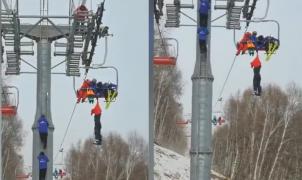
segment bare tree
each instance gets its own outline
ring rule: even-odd
[[[302,177],[301,168],[302,162],[301,153],[302,146],[301,129],[302,117],[302,89],[294,84],[292,84],[284,91],[275,85],[269,85],[264,88],[264,93],[260,98],[254,97],[249,89],[230,98],[226,103],[224,111],[227,123],[215,132],[213,142],[214,151],[213,160],[213,168],[219,172],[221,172],[232,179],[260,180],[299,179]]]
[[[94,145],[92,139],[88,139],[84,141],[84,143],[79,142],[77,146],[72,147],[67,154],[67,169],[71,179],[73,180],[92,179],[96,180],[101,178],[107,180],[142,180],[147,179],[147,168],[146,151],[147,147],[144,139],[134,132],[130,133],[127,141],[125,141],[120,135],[111,133],[106,137],[104,138],[104,142],[100,148]]]
[[[2,118],[2,169],[2,179],[11,180],[15,180],[16,178],[16,174],[21,173],[19,174],[23,173],[23,158],[20,154],[20,151],[23,144],[23,135],[22,122],[18,116],[7,116],[3,115]],[[2,100],[2,105],[5,104],[9,104],[7,103],[11,100],[9,96],[7,96],[7,92],[6,89],[3,89]]]
[[[155,143],[160,144],[160,145],[173,150],[179,153],[184,153],[186,149],[187,145],[185,133],[183,130],[183,128],[177,127],[176,122],[183,120],[182,106],[179,101],[182,94],[182,90],[183,86],[181,80],[181,72],[174,65],[173,67],[169,66],[164,67],[155,65],[154,68],[153,84],[154,90],[154,127]],[[165,55],[172,52],[169,52],[167,47],[168,45],[163,36],[165,35],[161,34],[160,36],[156,30],[155,36],[162,37],[154,41],[154,46],[156,50],[155,55]]]

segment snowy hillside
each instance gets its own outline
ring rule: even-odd
[[[189,158],[183,156],[170,150],[161,147],[155,144],[154,145],[155,161],[154,176],[154,180],[189,180],[190,170],[190,163]]]
[[[154,145],[154,161],[155,165],[154,170],[154,180],[190,180],[190,161],[189,157],[184,156],[165,148],[159,146],[155,144]],[[212,180],[227,180],[229,179],[220,174],[212,170],[211,172]]]

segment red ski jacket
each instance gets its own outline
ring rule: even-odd
[[[91,111],[91,116],[93,114],[97,115],[101,115],[102,111],[100,106],[98,102],[97,103],[93,109]]]
[[[261,66],[261,62],[258,56],[258,54],[251,63],[250,63],[252,68],[256,68]]]

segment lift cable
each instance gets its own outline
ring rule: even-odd
[[[63,144],[65,140],[66,136],[68,132],[68,130],[69,128],[74,114],[78,103],[75,103],[74,107],[72,112],[67,126],[65,131],[64,135],[60,144],[59,150],[56,154],[55,156],[55,160],[54,160],[55,162],[57,158],[60,151],[60,149],[62,149]]]
[[[236,54],[235,56],[232,63],[226,78],[224,82],[221,90],[218,97],[216,102],[214,108],[215,109],[219,101],[221,101],[222,97],[221,97],[223,93],[224,89],[229,78],[231,72],[235,63],[235,61],[237,57]],[[245,32],[246,33],[248,29],[248,27],[246,27]]]
[[[164,41],[161,29],[160,28],[158,23],[157,26],[160,38],[162,47],[164,50],[165,55],[169,55],[168,54]]]
[[[235,56],[232,63],[228,73],[222,87],[217,100],[214,107],[216,107],[218,102],[220,101],[222,97],[221,97],[223,93],[225,87],[230,75],[232,70],[235,63],[236,58],[237,58],[236,54]]]

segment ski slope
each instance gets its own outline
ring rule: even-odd
[[[190,174],[190,162],[189,158],[167,149],[154,144],[154,158],[155,163],[154,172],[154,180],[189,180]]]
[[[154,144],[154,180],[190,180],[190,158],[182,155],[170,150]],[[228,180],[230,179],[212,170],[211,171],[211,180]]]

